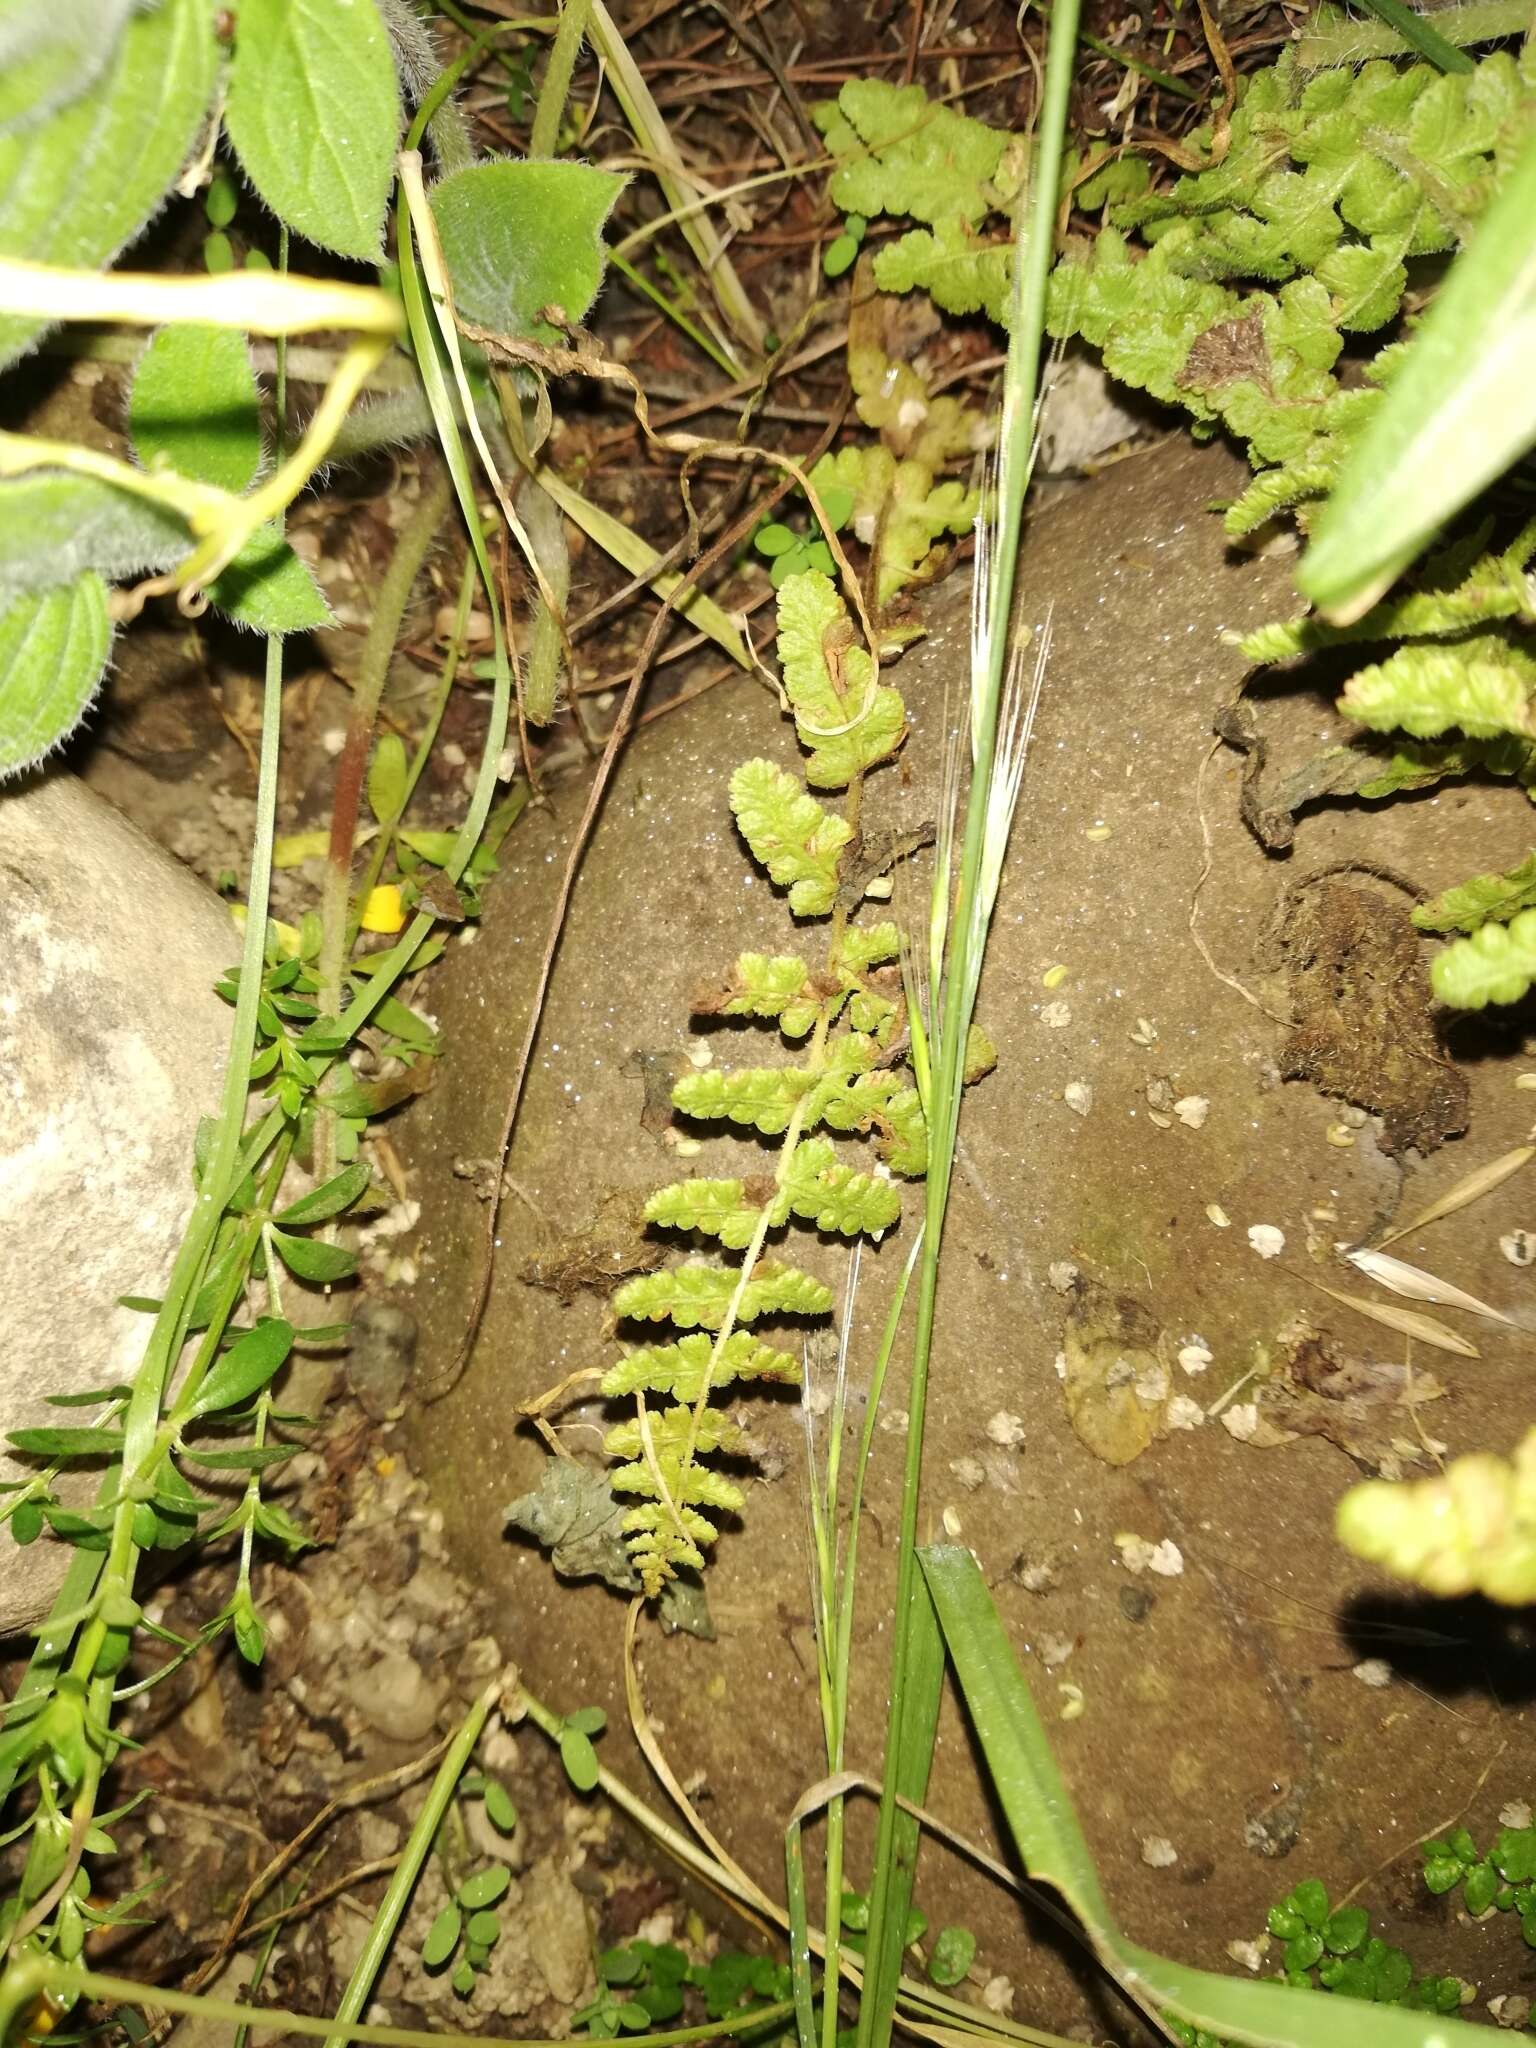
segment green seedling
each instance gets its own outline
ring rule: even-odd
[[[836,484],[818,488],[825,521],[815,520],[810,531],[802,531],[774,518],[761,523],[753,537],[752,547],[770,563],[770,581],[775,589],[780,589],[789,577],[815,570],[826,576],[836,575],[836,562],[826,538],[828,532],[841,532],[847,525],[854,511],[854,492]]]

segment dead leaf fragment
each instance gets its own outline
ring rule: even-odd
[[[1169,1374],[1158,1353],[1162,1326],[1133,1298],[1116,1296],[1084,1279],[1063,1329],[1064,1393],[1069,1420],[1078,1436],[1094,1454],[1113,1467],[1127,1464],[1168,1431],[1166,1411],[1171,1392]]]

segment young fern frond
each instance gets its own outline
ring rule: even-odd
[[[680,1569],[699,1570],[717,1531],[711,1517],[741,1508],[740,1488],[699,1460],[742,1451],[742,1435],[709,1402],[715,1390],[749,1380],[798,1385],[800,1362],[748,1328],[759,1321],[825,1317],[833,1307],[832,1289],[797,1265],[764,1254],[769,1236],[799,1223],[842,1240],[879,1237],[899,1222],[902,1193],[889,1174],[920,1175],[926,1163],[927,1137],[918,1093],[900,1070],[896,1040],[901,937],[893,922],[854,928],[840,896],[840,861],[855,824],[821,805],[792,774],[766,760],[751,760],[732,775],[729,797],[742,837],[798,918],[831,918],[827,959],[818,970],[797,954],[742,953],[725,976],[695,997],[695,1013],[770,1025],[800,1048],[794,1063],[690,1071],[673,1088],[674,1108],[693,1119],[739,1126],[782,1141],[774,1171],[752,1178],[698,1176],[659,1189],[646,1203],[649,1224],[710,1239],[737,1263],[693,1259],[629,1280],[611,1299],[616,1322],[670,1325],[686,1335],[631,1350],[602,1379],[604,1395],[636,1400],[635,1420],[617,1423],[606,1440],[615,1490],[639,1497],[623,1524],[646,1593],[654,1597]],[[874,657],[859,645],[842,598],[827,578],[811,572],[786,578],[779,595],[780,647],[787,704],[808,757],[807,774],[820,788],[852,787],[855,819],[866,772],[891,756],[906,738],[905,708],[898,692],[878,681]],[[863,1172],[817,1129],[872,1136],[887,1171]],[[659,1414],[644,1406],[648,1394],[670,1397]]]

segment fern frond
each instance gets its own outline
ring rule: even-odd
[[[670,1320],[683,1329],[721,1329],[740,1278],[737,1269],[690,1262],[632,1279],[615,1293],[611,1305],[616,1318],[646,1321]],[[772,1260],[761,1260],[746,1283],[736,1313],[736,1322],[746,1326],[766,1315],[818,1316],[830,1312],[833,1296],[828,1286],[801,1270]]]
[[[1431,963],[1431,982],[1435,995],[1449,1006],[1460,1009],[1483,1009],[1488,1003],[1509,1004],[1520,1000],[1536,980],[1536,909],[1521,910],[1509,923],[1487,923],[1469,937],[1453,941]]]
[[[1509,1461],[1484,1452],[1456,1458],[1442,1474],[1410,1483],[1371,1481],[1355,1486],[1340,1500],[1336,1523],[1338,1537],[1347,1549],[1442,1599],[1477,1592],[1496,1602],[1513,1605],[1536,1604],[1536,1429],[1530,1429]]]
[[[1286,623],[1272,624],[1240,638],[1237,643],[1244,656],[1256,663],[1272,663],[1339,644],[1447,637],[1504,619],[1536,620],[1527,571],[1536,549],[1536,522],[1529,523],[1508,549],[1492,552],[1477,551],[1469,562],[1465,540],[1429,559],[1408,592],[1386,598],[1348,624],[1337,624],[1314,614]]]
[[[827,812],[788,773],[764,759],[743,762],[732,774],[729,799],[739,827],[752,853],[776,885],[788,888],[791,913],[804,917],[829,915],[836,901],[839,858],[852,833],[845,819]]]
[[[670,1393],[678,1402],[696,1403],[704,1385],[714,1345],[710,1336],[695,1333],[670,1344],[638,1347],[625,1355],[603,1377],[600,1388],[605,1398],[620,1398],[638,1392]],[[753,1378],[780,1384],[799,1385],[802,1374],[800,1361],[792,1354],[763,1343],[746,1330],[736,1330],[721,1348],[710,1383],[713,1389]]]
[[[876,965],[898,959],[902,948],[899,927],[893,921],[883,921],[870,926],[850,926],[844,935],[838,954],[838,964],[854,973],[862,973]]]
[[[855,629],[834,583],[819,571],[811,570],[788,577],[779,589],[777,646],[784,687],[795,717],[797,737],[809,753],[805,773],[810,785],[821,788],[843,788],[859,773],[892,756],[906,737],[905,707],[898,691],[877,683],[874,657],[856,643]]]
[[[675,1515],[665,1505],[646,1503],[627,1512],[620,1523],[647,1598],[655,1598],[681,1567],[697,1571],[705,1569],[704,1548],[716,1541],[718,1532],[703,1514],[687,1506],[680,1507]]]
[[[974,223],[1015,195],[1023,169],[1022,139],[931,102],[921,86],[897,87],[878,79],[854,79],[843,86],[836,100],[815,106],[813,118],[839,163],[829,182],[829,195],[844,212],[869,217],[882,213],[905,215],[932,223],[953,218]]]
[[[696,997],[692,1007],[696,1015],[748,1016],[775,1019],[787,1036],[801,1038],[812,1029],[820,1009],[823,991],[814,983],[805,962],[796,956],[744,953],[739,955],[722,989],[706,989]]]
[[[691,1406],[676,1404],[660,1411],[648,1411],[645,1427],[649,1432],[651,1447],[665,1476],[670,1480],[669,1463],[691,1444],[695,1451],[710,1453],[718,1450],[737,1451],[745,1440],[739,1427],[723,1411],[705,1408],[696,1421]],[[612,1458],[644,1459],[646,1438],[639,1418],[612,1427],[603,1441],[605,1453]],[[632,1487],[626,1490],[650,1493],[649,1487]],[[697,1497],[690,1492],[687,1497],[691,1500]]]
[[[853,494],[852,527],[857,538],[867,546],[880,545],[877,594],[881,603],[931,569],[929,560],[936,542],[946,535],[959,536],[971,530],[980,496],[955,480],[936,482],[933,466],[915,457],[899,460],[886,446],[852,445],[823,456],[809,473],[818,490],[836,486]],[[797,698],[794,684],[786,673],[786,684],[793,704]],[[779,650],[784,660],[782,629]],[[821,714],[808,714],[819,723]],[[798,580],[790,577],[783,588]]]
[[[1440,781],[1467,775],[1481,770],[1518,781],[1536,801],[1536,744],[1509,736],[1486,741],[1428,742],[1396,751],[1378,776],[1360,786],[1359,795],[1373,802],[1401,793],[1433,786]]]
[[[1495,635],[1479,635],[1451,646],[1411,645],[1352,676],[1337,703],[1341,712],[1376,730],[1402,729],[1418,738],[1433,738],[1455,727],[1474,739],[1508,734],[1523,738],[1534,735],[1528,703],[1536,682],[1536,660]]]
[[[684,1114],[702,1121],[725,1119],[771,1136],[784,1133],[801,1098],[818,1086],[816,1075],[810,1071],[789,1067],[754,1069],[729,1069],[709,1068],[683,1075],[673,1086],[672,1104]]]
[[[893,1183],[864,1174],[838,1161],[834,1147],[827,1140],[809,1139],[797,1145],[780,1197],[787,1210],[822,1231],[850,1237],[865,1234],[877,1237],[900,1219],[901,1193]]]
[[[1448,890],[1429,902],[1415,907],[1411,914],[1412,922],[1421,930],[1437,933],[1458,930],[1469,934],[1490,923],[1507,922],[1522,911],[1536,906],[1536,848],[1521,863],[1505,874],[1482,874]]]
[[[719,1238],[728,1249],[744,1250],[751,1241],[764,1207],[764,1199],[749,1200],[743,1180],[695,1178],[666,1187],[649,1196],[645,1208],[646,1220],[664,1228],[700,1231]],[[776,1193],[771,1179],[766,1180],[765,1197],[771,1201]],[[788,1209],[770,1218],[774,1226],[783,1221]]]

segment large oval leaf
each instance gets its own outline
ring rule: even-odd
[[[0,137],[0,253],[84,269],[106,264],[140,231],[165,195],[191,148],[212,95],[218,50],[209,0],[161,0],[157,7],[134,15],[95,82],[44,122]],[[0,319],[0,367],[29,347],[46,323],[11,314]]]
[[[226,112],[228,134],[248,176],[269,208],[288,226],[316,245],[367,263],[382,255],[384,222],[401,125],[401,104],[391,45],[374,0],[240,0]]]
[[[73,731],[93,698],[104,671],[112,635],[103,582],[92,572],[51,591],[18,595],[0,614],[0,779],[41,761]]]
[[[600,287],[606,258],[600,232],[626,181],[622,177],[581,163],[505,160],[473,165],[441,181],[431,193],[431,204],[452,282],[456,309],[465,319],[496,334],[556,341],[560,333],[541,317],[546,307],[557,306],[567,321],[580,323],[587,315]]]

